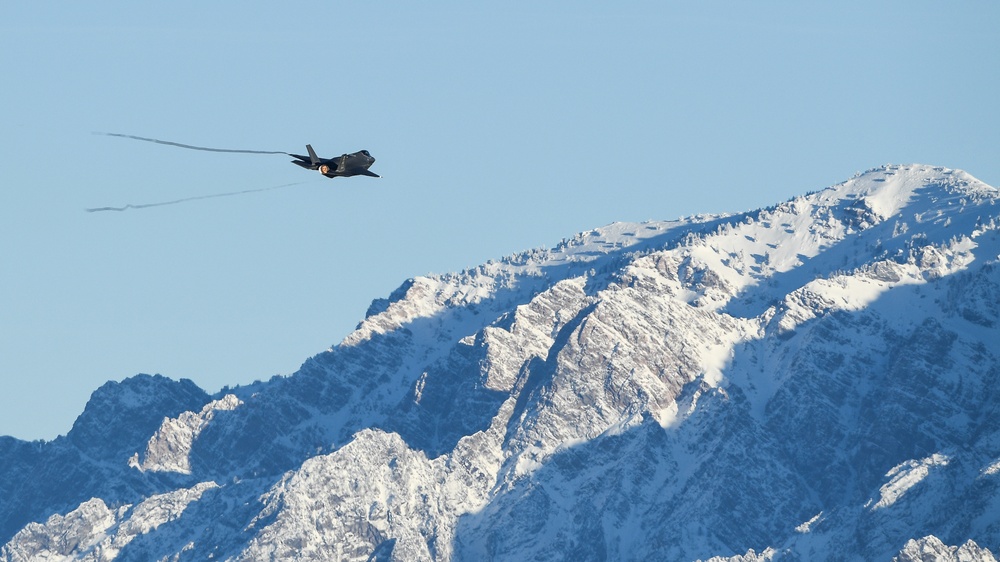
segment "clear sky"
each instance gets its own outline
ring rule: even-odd
[[[996,1],[918,2],[339,2],[1,3],[0,21],[0,435],[46,440],[67,432],[94,389],[141,372],[191,379],[208,391],[294,372],[305,359],[335,344],[354,328],[373,299],[386,296],[410,276],[457,271],[617,221],[667,220],[700,213],[736,212],[767,206],[847,179],[856,172],[888,163],[924,163],[963,169],[992,185],[1000,185],[1000,8]],[[286,156],[203,152],[94,134],[114,132],[209,147],[302,152],[309,142],[325,157],[367,148],[378,160],[372,169],[385,177],[328,180],[290,164]],[[85,213],[86,208],[154,203],[247,190],[263,191],[118,212]]]

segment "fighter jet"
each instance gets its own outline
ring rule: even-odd
[[[328,159],[318,157],[312,147],[307,144],[308,156],[288,154],[296,159],[291,162],[304,168],[312,170],[318,170],[323,175],[330,178],[339,177],[348,177],[358,175],[363,175],[373,177],[381,177],[368,169],[376,160],[365,150]]]

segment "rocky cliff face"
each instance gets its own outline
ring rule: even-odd
[[[188,559],[423,560],[709,560],[989,560],[1000,545],[1000,418],[996,414],[1000,368],[1000,204],[998,191],[959,171],[915,165],[874,169],[842,184],[755,212],[636,224],[617,224],[578,235],[551,250],[530,251],[457,274],[410,279],[388,298],[375,301],[356,331],[292,375],[210,396],[187,383],[142,376],[100,388],[69,435],[47,444],[0,439],[0,559],[184,560]]]

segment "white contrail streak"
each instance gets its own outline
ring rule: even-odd
[[[84,210],[88,212],[117,211],[121,212],[131,209],[140,209],[152,207],[171,205],[197,200],[213,198],[233,196],[271,190],[299,185],[309,183],[308,181],[303,181],[275,186],[231,192],[190,197],[174,200],[162,202],[141,204],[130,204],[120,207],[108,207],[88,208]]]
[[[234,153],[265,154],[278,154],[291,155],[283,151],[267,151],[213,148],[197,146],[162,140],[118,133],[96,132],[93,134],[101,135],[124,138],[160,144],[179,147],[188,149],[215,152]]]

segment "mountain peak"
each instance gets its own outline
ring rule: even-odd
[[[189,379],[175,381],[161,375],[140,374],[118,382],[108,381],[93,393],[84,410],[67,436],[70,441],[82,449],[92,450],[96,447],[105,455],[109,448],[132,447],[134,442],[144,442],[165,417],[172,417],[191,409],[200,407],[209,396]]]
[[[844,199],[855,199],[863,201],[883,220],[895,215],[912,202],[918,192],[924,192],[935,203],[938,197],[976,197],[987,196],[996,197],[997,190],[978,180],[964,171],[940,167],[916,164],[910,165],[887,165],[867,171],[843,183],[828,189]]]

